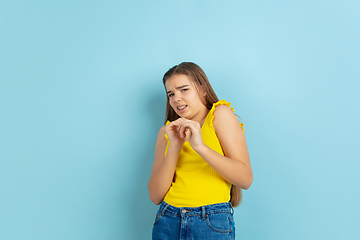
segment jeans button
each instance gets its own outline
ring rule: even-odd
[[[184,208],[181,212],[184,214],[187,212]]]

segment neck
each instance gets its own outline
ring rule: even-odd
[[[205,108],[206,110],[202,112],[202,114],[196,117],[197,118],[193,120],[199,122],[200,126],[202,126],[208,114],[209,110],[206,108]]]

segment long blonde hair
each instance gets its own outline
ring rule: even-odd
[[[166,81],[172,76],[178,74],[183,74],[188,76],[195,84],[197,90],[202,86],[206,92],[204,105],[206,106],[209,111],[212,108],[213,104],[219,101],[219,100],[210,83],[205,73],[200,66],[194,63],[190,62],[183,62],[171,68],[164,74],[163,78],[163,82],[164,86]],[[230,195],[230,200],[231,204],[235,207],[239,205],[241,201],[242,197],[242,189],[232,184]],[[171,106],[169,102],[169,97],[167,97],[166,109],[165,120],[164,124],[168,121],[172,122],[180,117],[174,110]]]

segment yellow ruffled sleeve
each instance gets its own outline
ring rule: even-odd
[[[231,107],[231,102],[227,102],[226,100],[221,100],[217,102],[213,104],[213,105],[210,111],[209,112],[209,119],[210,117],[209,121],[210,127],[214,129],[213,125],[213,121],[215,117],[214,115],[215,109],[216,107],[220,105],[224,105],[228,107],[235,113],[235,111],[233,107]],[[240,123],[239,123],[243,131],[244,132],[245,132],[244,125],[242,122]]]
[[[169,140],[167,134],[165,132],[165,137],[168,141]],[[171,121],[167,121],[165,125],[168,125],[170,122]]]

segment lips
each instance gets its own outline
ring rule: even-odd
[[[183,105],[181,106],[177,106],[177,108],[180,112],[184,111],[187,107],[187,105]]]

